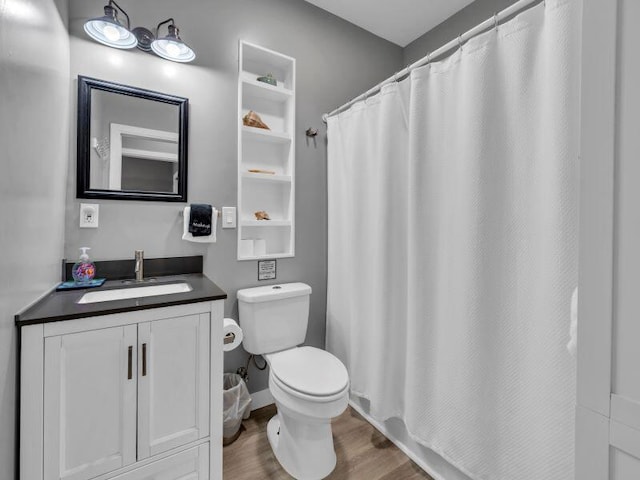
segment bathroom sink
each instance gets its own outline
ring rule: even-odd
[[[84,294],[77,303],[83,304],[121,300],[153,296],[177,294],[178,293],[184,293],[192,291],[192,286],[185,282],[151,285],[135,286],[117,289],[92,291]]]

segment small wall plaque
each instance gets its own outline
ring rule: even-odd
[[[263,280],[267,280],[276,279],[276,260],[259,260],[258,263],[258,279],[259,281]]]

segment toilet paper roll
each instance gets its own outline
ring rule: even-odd
[[[224,318],[223,323],[223,336],[224,340],[223,349],[226,352],[234,349],[238,347],[241,343],[243,339],[243,334],[242,330],[236,321],[232,319],[228,318]]]

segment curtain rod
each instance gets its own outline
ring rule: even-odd
[[[326,123],[328,118],[348,109],[355,103],[368,97],[375,93],[379,92],[383,86],[397,81],[408,74],[415,69],[429,63],[434,59],[439,57],[457,47],[461,47],[463,43],[493,27],[497,27],[500,22],[522,11],[536,3],[544,2],[546,0],[520,0],[491,17],[438,49],[428,54],[412,64],[411,64],[350,101],[327,114],[322,114],[322,120]]]

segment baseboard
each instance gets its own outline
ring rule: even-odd
[[[371,417],[363,406],[358,403],[357,398],[351,398],[349,403],[352,408],[365,418],[365,420],[369,423],[394,444],[407,456],[435,480],[472,480],[448,462],[436,453],[412,441],[409,436],[404,427],[400,431],[397,424],[395,425],[397,432],[392,432],[386,423],[379,422]],[[415,445],[409,446],[410,442]]]
[[[253,411],[266,406],[273,404],[274,400],[268,388],[263,390],[259,391],[251,394],[251,400],[252,398],[251,407],[251,411]]]

